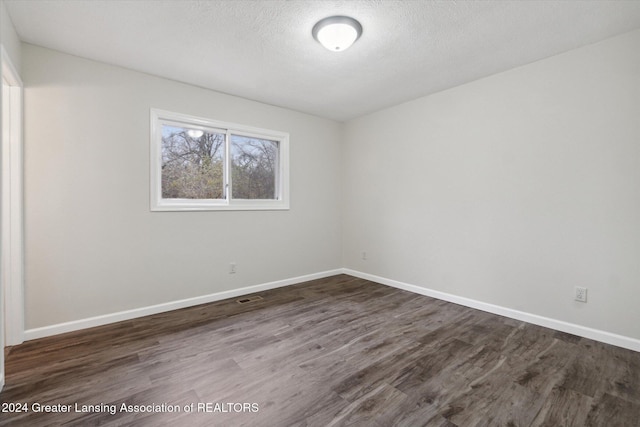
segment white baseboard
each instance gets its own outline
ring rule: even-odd
[[[169,311],[236,297],[253,293],[332,276],[342,273],[342,269],[337,269],[262,284],[185,299],[103,315],[32,329],[24,330],[24,337],[25,341],[41,338],[45,337],[118,322]]]
[[[624,348],[640,352],[640,340],[567,322],[516,310],[459,296],[409,284],[345,268],[341,271],[346,274],[407,291],[443,300],[472,308],[541,326],[587,338]]]
[[[435,298],[495,314],[587,338],[628,349],[640,352],[640,340],[559,320],[533,314],[459,296],[406,283],[346,268],[342,268],[242,288],[186,299],[73,321],[26,330],[24,334],[25,341],[103,325],[169,311],[240,296],[340,274],[346,274],[418,294]]]

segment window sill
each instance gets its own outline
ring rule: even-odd
[[[190,202],[178,203],[173,202],[169,203],[161,203],[151,207],[151,212],[184,211],[241,211],[288,210],[290,209],[289,204],[279,201],[257,203],[252,201],[243,201],[226,204],[219,204]]]

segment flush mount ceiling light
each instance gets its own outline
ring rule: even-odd
[[[327,49],[333,51],[341,51],[345,50],[353,44],[362,34],[362,26],[358,21],[350,17],[344,16],[333,16],[322,19],[313,26],[312,33],[313,37]]]
[[[204,133],[202,130],[189,129],[187,132],[188,136],[192,138],[197,139],[201,137]]]

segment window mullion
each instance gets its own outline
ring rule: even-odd
[[[225,134],[225,159],[224,163],[225,167],[224,175],[225,197],[227,204],[231,204],[232,190],[232,185],[231,162],[231,156],[230,137],[231,133],[228,129]]]

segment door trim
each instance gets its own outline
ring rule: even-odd
[[[24,342],[24,259],[23,242],[24,238],[23,219],[23,83],[4,47],[0,46],[2,69],[2,80],[9,84],[8,93],[3,93],[3,97],[8,95],[9,115],[9,129],[2,129],[2,225],[0,262],[1,280],[4,293],[4,345],[16,345]],[[2,104],[7,105],[4,99]]]

